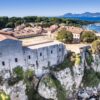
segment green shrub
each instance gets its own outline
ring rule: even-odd
[[[81,40],[83,42],[91,43],[98,38],[96,36],[94,33],[95,32],[89,31],[84,31],[83,33],[82,31]]]
[[[64,30],[60,30],[62,31],[59,31],[56,38],[58,39],[56,40],[58,40],[65,43],[72,43],[73,39],[73,34],[71,32]]]
[[[11,86],[15,85],[15,84],[24,79],[24,72],[22,67],[19,66],[13,69],[13,74],[8,80],[8,85]]]
[[[100,79],[100,72],[96,72],[97,77]]]
[[[32,81],[33,77],[33,73],[35,73],[31,70],[27,70],[24,74],[24,80],[26,81],[29,80],[27,81]]]
[[[27,83],[26,81],[26,88],[25,92],[28,98],[28,100],[46,100],[42,97],[41,97],[37,91],[37,90],[34,89],[34,86],[32,82],[35,80],[30,81],[26,79]]]
[[[5,92],[0,92],[0,100],[10,100],[10,96],[4,93]]]
[[[50,76],[47,77],[43,79],[44,84],[50,88],[54,87],[55,89],[56,87],[56,86],[53,80]]]
[[[13,74],[18,78],[20,79],[18,80],[22,80],[24,77],[24,72],[22,67],[19,66],[13,69]]]
[[[11,86],[12,86],[16,84],[20,81],[19,77],[12,77],[8,79],[8,85]]]
[[[86,69],[84,75],[83,79],[83,83],[86,88],[87,86],[90,87],[94,87],[98,85],[100,81],[100,80],[97,75],[96,72],[91,69],[87,70]]]
[[[54,77],[52,77],[53,81],[56,86],[57,92],[57,96],[58,100],[66,100],[66,93],[67,95],[66,91],[67,92],[63,86],[61,84],[59,80],[58,80]]]
[[[80,65],[81,63],[81,56],[77,54],[75,59],[75,63],[76,65]]]
[[[100,54],[100,39],[97,40],[92,43],[92,49],[93,53]]]
[[[92,53],[88,52],[88,56],[86,58],[87,63],[90,67],[93,61],[93,58]]]

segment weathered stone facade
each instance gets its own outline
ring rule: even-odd
[[[22,45],[20,41],[7,39],[3,41],[0,41],[0,70],[12,70],[14,67],[19,66],[23,66],[24,68],[25,65],[23,53],[22,49]]]
[[[64,58],[65,54],[65,48],[63,44],[58,42],[53,42],[41,44],[25,47],[23,47],[21,41],[9,39],[5,39],[7,40],[0,41],[0,66],[1,66],[0,70],[11,70],[16,67],[18,66],[22,66],[24,70],[31,68],[36,69],[41,69],[56,65],[62,62]]]

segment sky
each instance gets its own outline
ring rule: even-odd
[[[66,13],[77,13],[92,12],[99,12],[100,10],[100,0],[0,0],[0,16],[10,16],[8,17],[17,16],[21,17],[26,16],[58,16],[62,15]]]

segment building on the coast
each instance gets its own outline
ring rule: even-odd
[[[20,41],[13,37],[9,35],[6,35],[0,34],[0,70],[4,70],[2,69],[6,70],[10,70],[14,68],[15,66],[19,66],[19,65],[24,67],[25,65],[24,61],[23,50],[22,46],[21,41]]]
[[[64,60],[65,52],[65,47],[62,43],[58,42],[52,42],[40,44],[24,47],[22,46],[22,42],[10,35],[7,35],[11,33],[5,33],[7,34],[0,32],[0,70],[11,70],[16,67],[18,66],[22,66],[24,70],[28,69],[30,67],[40,68],[53,66],[57,65],[63,61]]]
[[[75,42],[80,42],[81,32],[82,34],[83,30],[84,29],[72,26],[67,26],[66,29],[67,30],[71,32],[72,32],[73,36],[74,43]]]

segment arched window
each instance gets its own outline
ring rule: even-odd
[[[28,59],[31,59],[31,56],[29,54]]]

